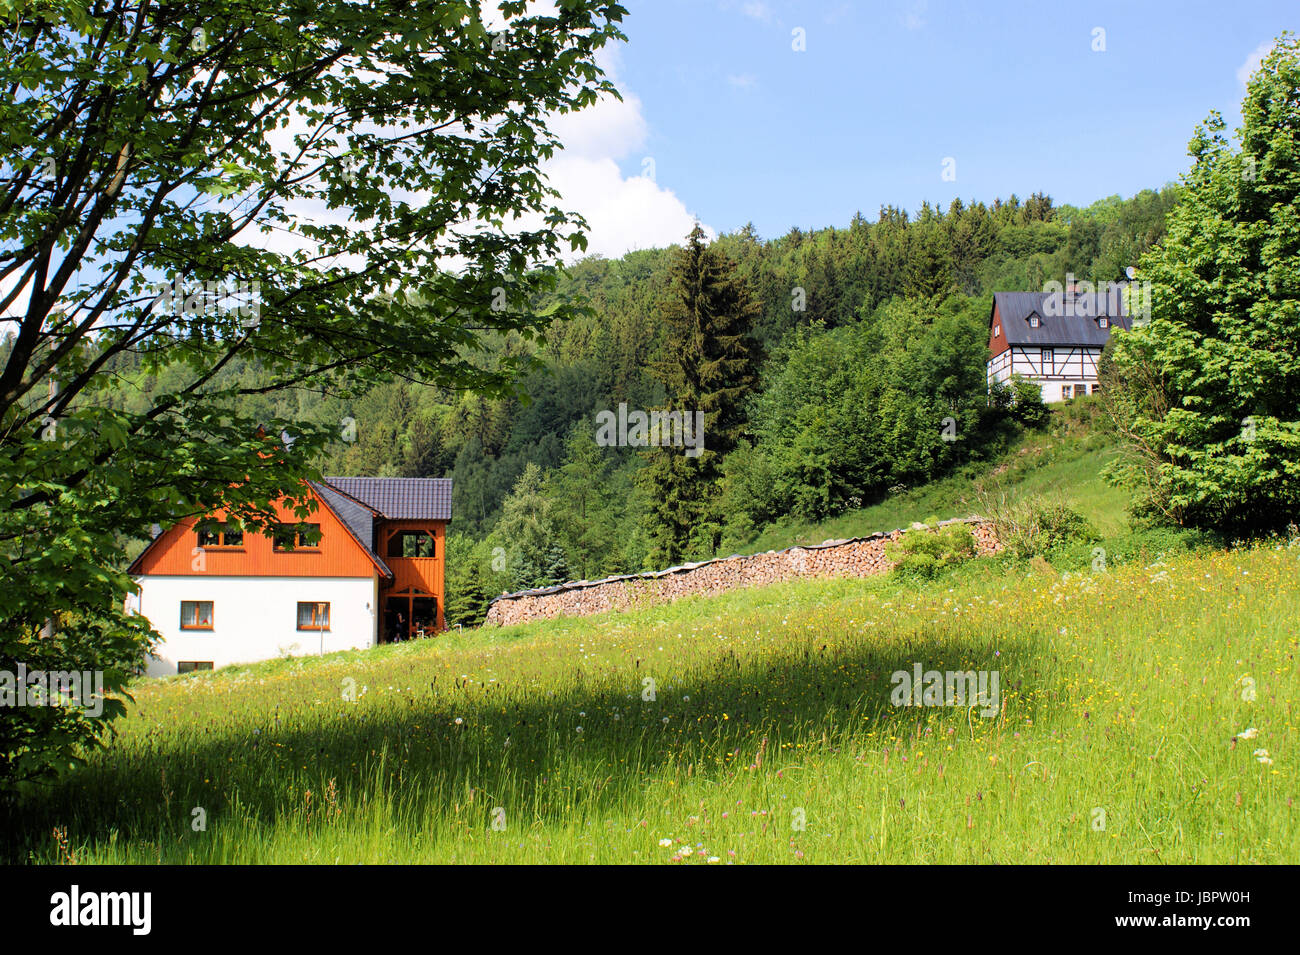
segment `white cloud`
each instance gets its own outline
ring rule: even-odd
[[[588,247],[584,255],[600,254],[613,259],[633,250],[665,246],[682,242],[694,224],[695,218],[673,192],[644,176],[624,177],[612,158],[571,157],[555,162],[548,170],[550,181],[564,196],[564,206],[583,215],[588,225]]]
[[[1273,40],[1267,40],[1259,44],[1248,56],[1238,69],[1236,74],[1239,85],[1245,87],[1250,77],[1260,66],[1264,57],[1269,53],[1273,46]]]
[[[561,193],[560,207],[582,214],[587,222],[588,254],[596,253],[613,258],[632,250],[659,247],[683,241],[696,219],[672,190],[661,187],[650,175],[623,176],[616,162],[645,152],[650,130],[643,114],[641,101],[620,83],[618,50],[607,48],[598,55],[598,61],[624,98],[620,101],[608,96],[583,111],[552,118],[551,127],[566,147],[541,166],[552,186]],[[654,156],[642,155],[642,168],[647,160]]]
[[[611,96],[604,96],[596,103],[580,112],[563,114],[550,118],[549,127],[564,145],[563,156],[591,158],[607,157],[621,160],[644,146],[649,131],[642,113],[641,100],[624,91],[621,101]]]

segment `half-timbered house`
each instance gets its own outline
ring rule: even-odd
[[[1097,368],[1101,353],[1114,327],[1128,329],[1132,325],[1122,295],[1110,293],[1079,293],[1069,289],[1062,292],[995,292],[990,316],[988,382],[1008,383],[1014,374],[1040,385],[1044,402],[1055,402],[1095,392],[1099,389]]]

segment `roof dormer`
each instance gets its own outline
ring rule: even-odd
[[[1042,318],[1037,311],[1031,311],[1027,317],[1028,324],[1032,328],[1039,328],[1043,323]]]

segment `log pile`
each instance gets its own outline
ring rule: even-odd
[[[495,597],[483,622],[487,625],[507,625],[565,616],[582,616],[674,601],[687,595],[713,595],[740,588],[810,577],[865,577],[888,572],[893,566],[886,554],[886,544],[900,538],[906,528],[847,540],[838,540],[752,555],[738,555],[641,574],[612,577],[596,581],[578,581]],[[995,553],[1001,548],[991,525],[978,517],[941,522],[938,527],[961,522],[970,526],[979,555]]]

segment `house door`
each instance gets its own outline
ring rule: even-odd
[[[404,596],[390,596],[384,601],[383,642],[392,642],[407,639],[410,629],[410,617],[409,598]]]
[[[437,598],[429,594],[409,590],[389,595],[384,600],[384,642],[391,642],[432,635],[436,632],[438,619]]]

